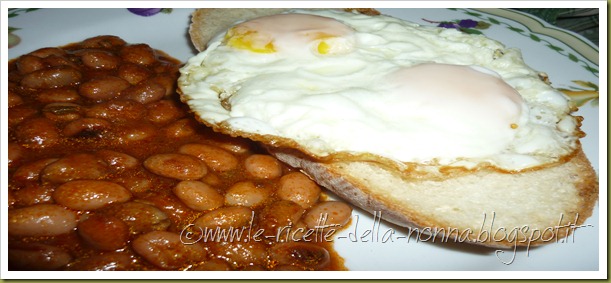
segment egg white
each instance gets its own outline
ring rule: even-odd
[[[570,153],[578,146],[578,122],[571,115],[572,107],[568,98],[538,78],[538,73],[525,64],[519,50],[506,48],[500,43],[480,35],[467,35],[456,30],[422,26],[387,16],[371,16],[331,10],[319,11],[296,10],[292,13],[309,14],[335,19],[351,29],[353,33],[328,40],[327,44],[338,44],[340,52],[322,55],[316,47],[320,40],[312,40],[312,46],[282,48],[270,53],[260,53],[227,44],[226,33],[220,34],[211,40],[207,49],[189,60],[181,70],[179,85],[181,93],[191,108],[202,120],[214,125],[222,124],[234,131],[276,136],[293,140],[312,154],[323,157],[339,153],[368,153],[403,162],[412,162],[450,166],[473,167],[483,163],[509,170],[519,170],[556,161]],[[452,108],[454,104],[440,99],[437,103],[419,102],[397,94],[389,77],[400,69],[429,63],[467,66],[500,79],[521,95],[519,116],[496,123],[494,114],[478,114],[468,119],[463,117],[463,112],[468,116],[470,101],[455,100],[468,111],[456,112]],[[430,85],[442,82],[442,78],[430,75]]]

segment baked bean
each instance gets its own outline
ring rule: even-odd
[[[104,178],[109,174],[109,168],[105,163],[92,154],[84,153],[79,153],[65,156],[45,167],[41,173],[41,180],[48,182],[60,184],[73,180],[79,180],[83,179],[92,180]]]
[[[10,108],[23,104],[23,100],[20,95],[16,94],[16,93],[9,90],[8,95],[8,108]]]
[[[168,228],[170,224],[171,224],[167,214],[162,211],[158,208],[152,205],[138,201],[132,201],[130,202],[122,203],[117,206],[109,208],[112,214],[125,222],[130,228],[130,232],[133,234],[144,233],[157,230],[164,230]]]
[[[201,263],[192,266],[187,270],[192,271],[230,271],[231,269],[230,265],[226,262],[220,259],[211,259]]]
[[[104,77],[97,77],[83,83],[79,87],[79,93],[83,96],[95,100],[103,101],[119,96],[119,94],[130,86],[129,82],[126,81],[118,77],[112,76],[106,76]]]
[[[234,268],[240,268],[252,265],[259,266],[259,265],[263,266],[267,264],[268,253],[265,244],[255,241],[249,241],[245,242],[234,240],[236,241],[218,242],[213,242],[210,244],[210,248],[213,254],[229,263]]]
[[[223,181],[218,175],[209,172],[205,177],[200,180],[211,186],[222,186],[223,182]]]
[[[157,134],[157,128],[146,122],[141,123],[133,124],[127,124],[117,128],[114,133],[116,141],[120,144],[128,144],[134,142],[138,142],[151,139]]]
[[[202,126],[195,121],[191,119],[185,118],[186,119],[181,119],[174,122],[170,124],[163,128],[165,135],[169,138],[177,138],[175,139],[184,138],[194,135],[197,131],[197,128]]]
[[[131,84],[134,85],[147,79],[154,74],[148,69],[142,66],[136,64],[130,63],[124,63],[119,66],[118,72],[118,76],[123,79],[127,81]]]
[[[48,165],[58,160],[57,158],[46,158],[39,160],[35,161],[25,164],[21,166],[14,172],[12,176],[12,180],[20,184],[31,182],[38,182],[40,175],[41,171]]]
[[[26,54],[26,55],[21,56],[17,59],[16,64],[18,71],[22,74],[28,74],[45,68],[46,66],[41,58],[33,55]]]
[[[279,243],[273,246],[270,252],[271,259],[281,265],[291,265],[301,267],[310,270],[318,270],[327,267],[330,263],[330,254],[326,249],[313,243],[297,242],[289,242],[285,243]]]
[[[130,174],[126,176],[117,177],[119,178],[114,179],[114,182],[120,184],[134,194],[139,193],[145,192],[150,190],[153,188],[153,184],[151,180],[148,176],[135,176]]]
[[[166,91],[164,87],[157,83],[151,80],[146,80],[128,88],[123,91],[123,97],[132,100],[145,104],[153,102],[158,101],[164,96]]]
[[[119,218],[111,216],[94,214],[89,216],[88,218],[78,224],[77,229],[79,234],[84,241],[98,250],[111,251],[120,249],[127,245],[130,235],[129,226]]]
[[[93,118],[83,118],[76,120],[72,121],[65,125],[62,132],[64,136],[71,137],[75,137],[88,138],[95,137],[99,138],[103,137],[106,132],[112,127],[111,123],[103,119]]]
[[[326,202],[322,202],[312,207],[304,217],[304,221],[309,228],[314,229],[318,226],[325,225],[331,225],[334,227],[340,227],[346,225],[349,221],[351,216],[352,210],[350,206],[343,202],[335,201],[328,201]]]
[[[47,118],[56,122],[66,122],[70,121],[75,120],[81,117],[82,110],[80,105],[74,103],[62,102],[57,102],[55,103],[50,103],[46,105],[42,110],[43,115]]]
[[[296,224],[304,213],[304,209],[299,205],[293,202],[284,200],[281,200],[264,207],[258,216],[260,226],[264,229],[264,235],[276,235],[280,229],[285,229],[290,226],[291,227]]]
[[[86,116],[88,117],[104,119],[114,122],[122,122],[138,120],[142,118],[146,113],[146,108],[140,103],[135,101],[129,100],[113,100],[97,104],[89,108],[86,112]]]
[[[107,164],[116,171],[120,171],[134,168],[140,164],[138,160],[134,157],[130,155],[116,151],[112,150],[99,150],[94,154],[99,157]]]
[[[74,85],[80,82],[82,75],[80,71],[70,66],[54,66],[56,67],[47,68],[35,71],[24,76],[20,82],[21,86],[28,88],[41,89],[57,88],[60,87]]]
[[[149,81],[153,82],[156,84],[160,85],[165,90],[165,94],[163,95],[167,96],[172,95],[176,90],[176,82],[178,78],[174,75],[168,74],[163,74],[149,79]]]
[[[16,130],[16,136],[19,141],[33,147],[39,148],[43,148],[55,145],[60,142],[61,135],[60,137],[59,131],[56,127],[54,122],[45,118],[32,118],[21,123]]]
[[[37,243],[15,246],[9,246],[8,253],[8,257],[11,267],[18,270],[56,270],[68,264],[73,258],[68,252],[61,248],[49,245]]]
[[[165,124],[176,120],[185,117],[186,113],[176,101],[164,99],[159,101],[147,104],[147,119],[152,122],[158,124]]]
[[[281,176],[282,172],[282,167],[279,161],[273,157],[268,155],[254,154],[245,159],[244,164],[247,174],[256,179],[273,179]]]
[[[263,188],[259,188],[253,183],[249,181],[245,181],[243,182],[239,182],[231,186],[227,191],[225,195],[225,204],[232,206],[237,205],[245,206],[250,207],[255,207],[261,205],[266,202],[269,197],[269,192]]]
[[[180,199],[173,194],[165,193],[152,193],[143,198],[142,200],[154,206],[162,211],[167,215],[170,220],[172,224],[168,229],[173,231],[185,229],[183,228],[189,223],[187,222],[193,220],[195,211],[186,206]]]
[[[112,182],[96,180],[73,180],[65,183],[56,188],[55,192],[53,194],[53,198],[57,203],[76,210],[94,210],[108,205],[112,203],[128,201],[131,197],[131,193],[122,186]]]
[[[13,142],[9,142],[7,146],[8,164],[9,167],[12,167],[19,163],[19,161],[23,158],[25,151],[25,150],[22,146],[18,144]]]
[[[64,234],[73,231],[77,224],[77,213],[55,204],[38,204],[31,206],[9,210],[8,213],[8,233],[15,236],[54,236]]]
[[[81,57],[82,63],[86,66],[96,69],[109,70],[117,68],[121,64],[121,59],[109,52],[100,50],[88,50],[78,54],[82,56]]]
[[[83,271],[126,271],[135,270],[136,268],[134,260],[130,255],[124,252],[106,252],[108,253],[96,254],[89,257],[78,260],[70,263],[66,266],[66,270]]]
[[[223,138],[223,139],[219,141],[216,145],[226,150],[236,154],[244,154],[250,151],[250,148],[251,144],[250,140],[238,138],[232,138],[230,139],[226,137]]]
[[[76,90],[72,88],[59,88],[55,89],[49,89],[41,91],[37,96],[37,100],[42,103],[66,102],[75,102],[79,100],[80,96]]]
[[[208,167],[215,171],[219,172],[223,172],[232,170],[236,169],[239,165],[239,160],[232,154],[218,147],[204,144],[198,144],[193,143],[189,144],[186,144],[180,147],[179,152],[185,154],[191,155],[196,157],[205,162]]]
[[[159,154],[148,157],[143,163],[146,169],[160,176],[182,180],[193,180],[202,178],[206,175],[207,171],[205,164],[198,159],[192,156],[183,154],[174,154],[171,153],[167,154]]]
[[[60,48],[52,47],[47,47],[43,48],[40,48],[28,54],[34,56],[41,58],[46,58],[50,56],[64,56],[66,55],[66,51]]]
[[[27,119],[35,116],[38,112],[38,110],[34,108],[29,105],[19,105],[12,108],[10,108],[10,110],[8,114],[8,125],[9,127],[13,127],[21,123]]]
[[[277,194],[280,199],[292,201],[300,205],[306,209],[308,208],[318,201],[321,190],[319,186],[307,176],[300,172],[292,172],[281,177],[279,183],[279,187],[277,191]]]
[[[122,48],[119,53],[121,57],[124,61],[141,65],[150,65],[156,62],[156,57],[155,52],[152,48],[145,44],[130,44],[132,45],[127,45]]]
[[[66,57],[57,55],[51,55],[42,59],[43,62],[50,67],[54,67],[69,66],[78,69],[78,65],[74,63],[67,59]]]
[[[191,209],[199,211],[203,211],[215,209],[223,205],[224,197],[215,190],[203,182],[197,181],[181,181],[173,189],[174,194],[185,204]]]
[[[200,228],[216,229],[217,227],[221,229],[227,229],[231,227],[238,228],[248,226],[252,219],[253,211],[247,207],[239,206],[231,206],[227,207],[222,207],[206,213],[198,218],[193,223],[195,227]]]
[[[13,194],[15,202],[20,205],[27,206],[38,204],[49,203],[53,203],[52,193],[54,192],[54,188],[48,185],[32,184],[18,190],[15,190]]]
[[[163,269],[176,269],[186,265],[201,261],[205,259],[207,255],[207,251],[201,243],[185,244],[183,243],[179,234],[166,231],[153,231],[140,236],[133,241],[132,246],[135,252],[154,265]]]
[[[101,35],[103,36],[98,36],[86,39],[80,44],[82,48],[101,48],[110,49],[114,47],[122,46],[126,44],[124,40],[116,36],[106,35]]]

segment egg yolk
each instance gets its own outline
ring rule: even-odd
[[[432,63],[424,63],[412,67],[402,68],[391,75],[390,80],[396,85],[395,90],[397,95],[409,101],[411,105],[428,106],[434,107],[435,111],[446,117],[469,124],[474,129],[518,129],[524,102],[519,92],[490,70],[469,66]]]
[[[353,29],[334,19],[325,17],[305,14],[280,14],[270,16],[262,17],[241,23],[229,29],[225,36],[225,41],[228,46],[238,49],[259,53],[287,52],[293,50],[301,50],[305,47],[310,48],[320,54],[336,54],[349,51],[351,48],[350,36],[354,33]]]

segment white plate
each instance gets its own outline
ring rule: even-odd
[[[606,230],[606,224],[599,221],[598,206],[593,216],[585,221],[586,227],[577,229],[574,235],[565,240],[538,248],[498,253],[493,250],[463,244],[447,243],[418,242],[413,238],[404,238],[406,230],[375,220],[372,216],[357,210],[351,227],[339,234],[335,244],[337,250],[345,259],[346,266],[351,270],[380,271],[384,270],[409,271],[455,270],[478,271],[506,271],[529,270],[543,271],[566,270],[586,270],[595,271],[599,269],[599,230]],[[7,51],[10,59],[42,47],[57,46],[104,34],[116,35],[132,43],[146,43],[183,61],[195,54],[187,36],[187,27],[192,9],[174,9],[169,13],[160,13],[147,17],[136,15],[123,8],[110,9],[44,9],[32,11],[20,10],[8,11],[16,15],[9,18],[9,26],[17,29],[12,31],[11,37],[20,39],[19,43]],[[480,30],[486,35],[502,42],[509,47],[516,47],[522,50],[526,62],[534,68],[548,73],[554,86],[560,88],[582,88],[573,81],[584,81],[599,85],[598,71],[598,48],[590,44],[584,39],[569,32],[554,28],[533,17],[510,10],[424,9],[379,9],[384,13],[425,25],[436,25],[432,22],[470,19],[491,24],[487,29]],[[582,140],[587,155],[598,171],[599,165],[599,107],[589,102],[580,108],[579,114],[585,117],[583,128],[588,135]],[[384,242],[383,236],[394,231],[394,242]],[[373,230],[371,235],[355,241],[355,236],[362,236],[367,230]],[[384,276],[395,277],[394,273],[384,273]],[[341,278],[354,276],[347,274]]]

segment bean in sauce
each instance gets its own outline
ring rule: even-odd
[[[333,251],[332,242],[320,241],[306,232],[320,213],[328,214],[329,223],[346,225],[351,215],[351,207],[339,202],[324,202],[322,189],[300,172],[284,165],[248,140],[220,135],[199,123],[182,103],[175,90],[180,62],[145,44],[129,44],[119,37],[104,35],[58,48],[41,48],[9,62],[8,197],[8,264],[10,270],[311,270],[343,270],[343,260]]]

